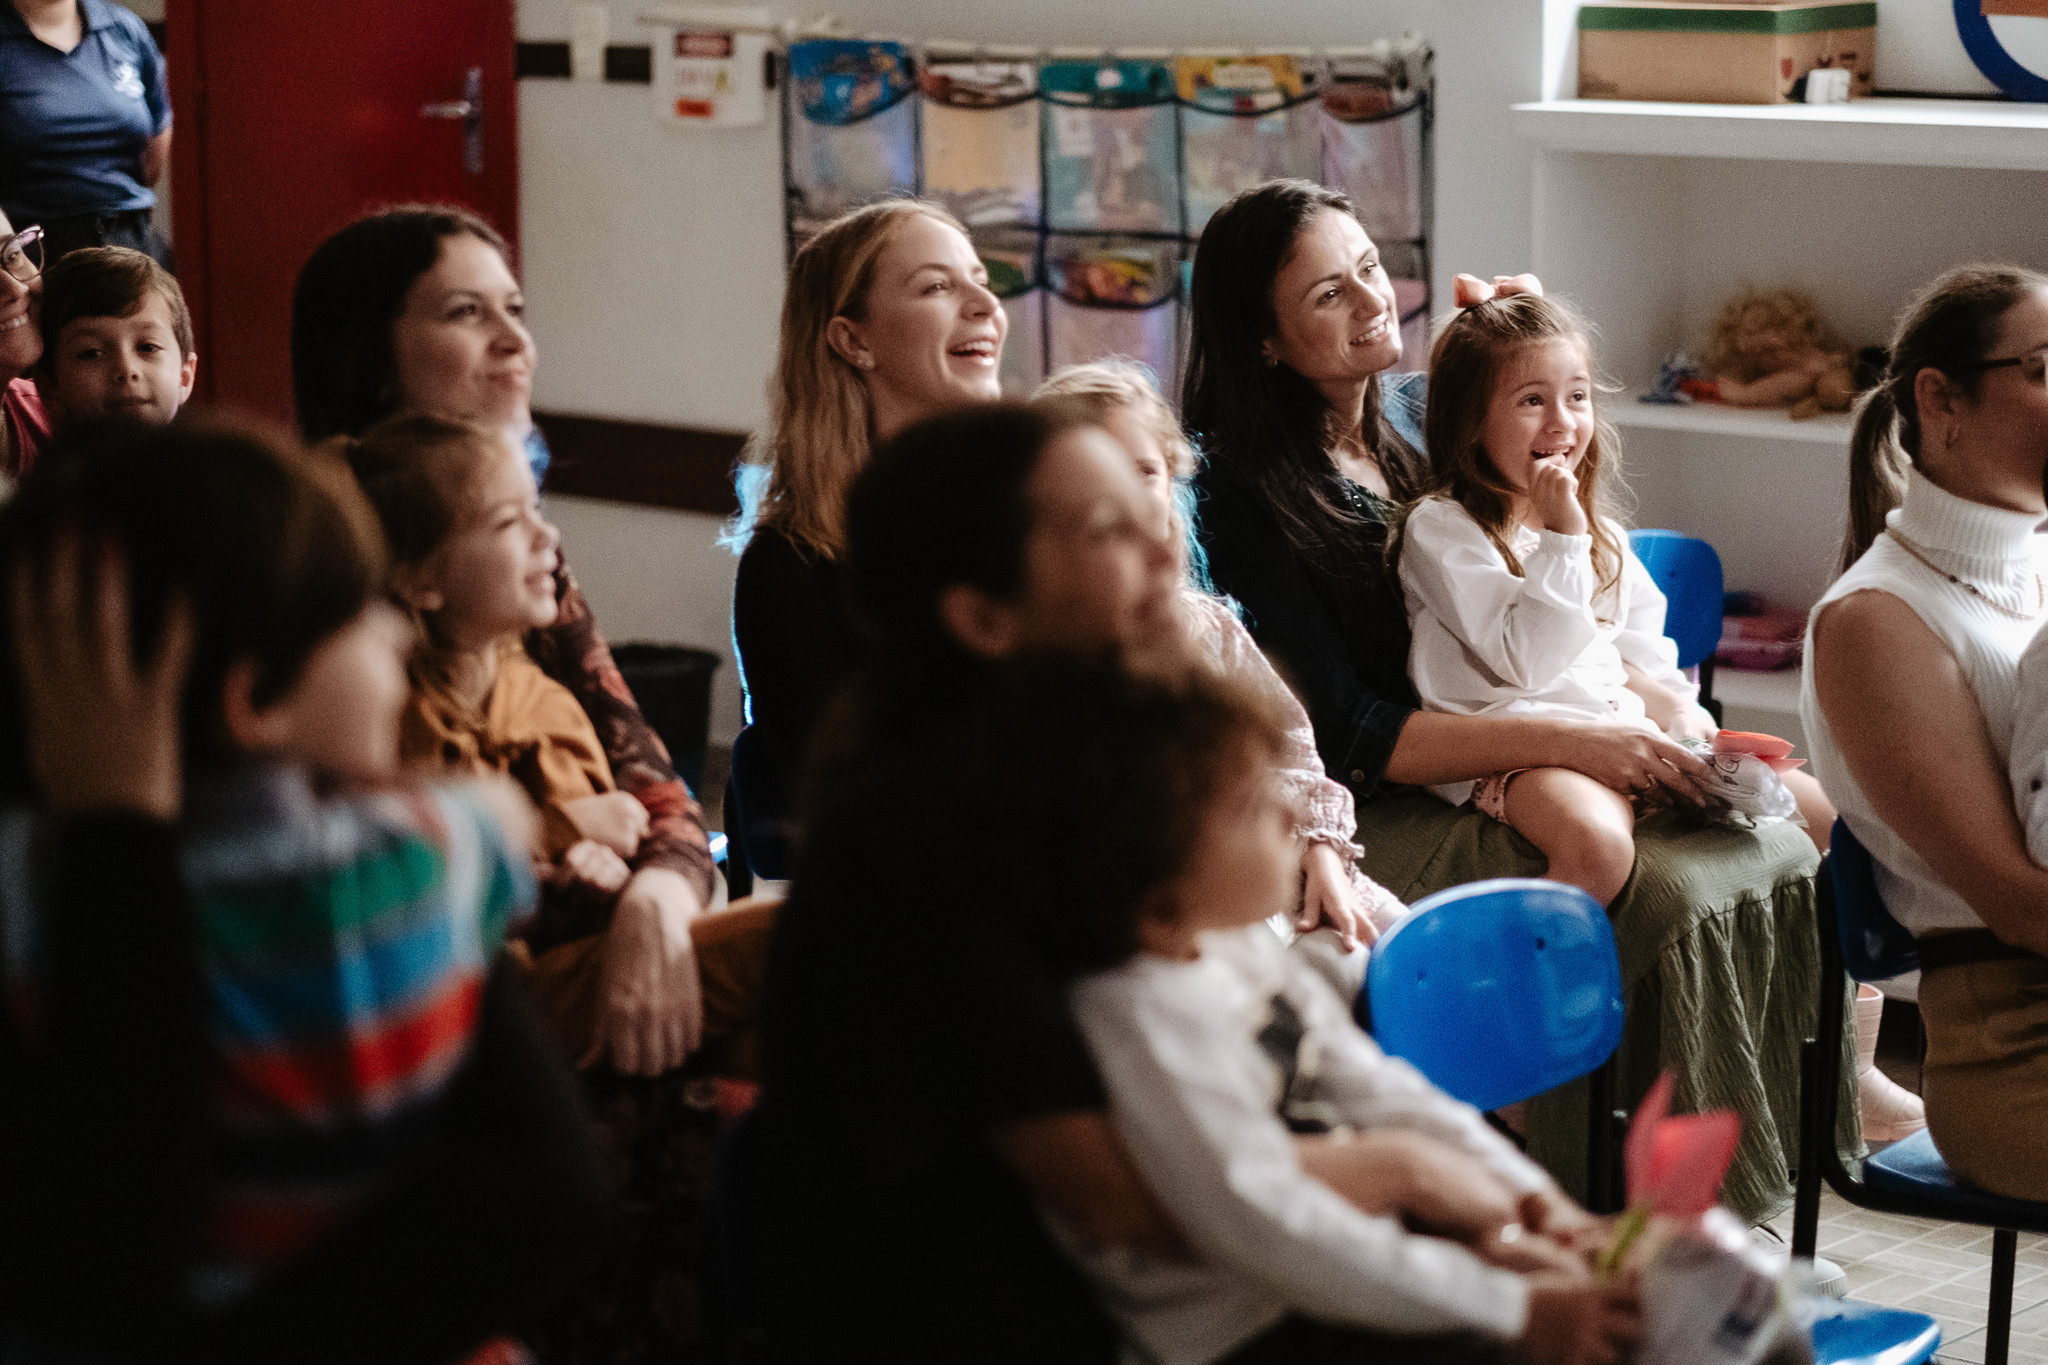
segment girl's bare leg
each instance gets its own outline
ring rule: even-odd
[[[1583,888],[1605,907],[1618,895],[1632,873],[1635,854],[1633,839],[1634,812],[1629,800],[1598,781],[1569,769],[1541,768],[1519,773],[1508,785],[1503,803],[1510,825],[1539,848],[1549,861],[1546,877]]]
[[[1797,803],[1799,812],[1806,822],[1806,832],[1819,852],[1826,854],[1837,812],[1814,777],[1804,770],[1795,770],[1780,775]]]

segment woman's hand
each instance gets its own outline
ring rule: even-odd
[[[590,1048],[579,1064],[587,1068],[607,1061],[622,1074],[653,1076],[672,1070],[701,1045],[704,1023],[701,985],[690,933],[691,922],[702,911],[695,892],[678,873],[651,867],[634,874],[617,903],[603,946],[600,1005]]]
[[[1302,900],[1295,924],[1298,931],[1305,934],[1325,924],[1336,930],[1347,953],[1374,942],[1380,934],[1354,884],[1346,861],[1335,847],[1320,841],[1307,844],[1302,857]]]
[[[1551,766],[1565,766],[1582,773],[1625,795],[1668,794],[1700,807],[1709,804],[1703,783],[1709,771],[1705,762],[1674,741],[1663,736],[1596,722],[1572,727],[1575,733]]]
[[[1547,458],[1536,461],[1532,469],[1528,493],[1530,509],[1544,528],[1561,535],[1578,536],[1588,534],[1589,524],[1585,511],[1578,501],[1579,487],[1577,480],[1561,459]]]
[[[76,535],[60,535],[41,564],[14,563],[10,587],[18,671],[23,693],[29,764],[48,808],[57,815],[128,810],[167,821],[177,818],[181,802],[180,717],[183,688],[195,638],[192,613],[181,600],[170,607],[154,657],[138,668],[132,657],[124,558],[116,547],[103,543],[97,551],[96,590],[90,605],[84,600],[83,567],[87,552]]]
[[[644,806],[628,792],[616,791],[561,801],[560,808],[584,838],[602,844],[623,859],[632,857],[650,826],[650,818]]]

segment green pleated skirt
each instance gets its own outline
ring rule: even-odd
[[[1773,1218],[1790,1206],[1798,1155],[1800,1043],[1814,1031],[1820,966],[1815,925],[1816,853],[1802,828],[1778,822],[1753,831],[1702,825],[1673,812],[1638,822],[1636,871],[1610,909],[1620,957],[1626,1010],[1616,1100],[1631,1111],[1662,1069],[1675,1072],[1674,1112],[1732,1108],[1743,1118],[1742,1138],[1721,1201],[1752,1224]],[[1361,807],[1358,834],[1364,871],[1408,902],[1450,886],[1490,877],[1541,875],[1545,859],[1526,840],[1492,818],[1419,794],[1384,798]],[[1538,1096],[1528,1108],[1529,1151],[1576,1197],[1585,1190],[1588,1099],[1584,1080]],[[1846,1029],[1836,1139],[1845,1162],[1862,1157],[1852,1035]]]

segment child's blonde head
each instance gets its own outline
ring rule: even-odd
[[[1485,447],[1484,431],[1497,389],[1517,353],[1542,342],[1566,341],[1584,348],[1589,372],[1593,369],[1591,330],[1570,305],[1558,299],[1523,293],[1500,296],[1458,311],[1441,324],[1431,351],[1425,435],[1432,473],[1424,495],[1445,497],[1463,506],[1486,531],[1512,572],[1521,574],[1520,562],[1508,543],[1517,489],[1503,476]],[[1595,406],[1595,425],[1575,474],[1592,535],[1597,601],[1611,592],[1620,579],[1623,549],[1606,522],[1609,498],[1605,485],[1618,477],[1618,436]]]
[[[1033,394],[1033,398],[1064,397],[1078,401],[1097,418],[1108,419],[1118,412],[1130,412],[1145,433],[1153,438],[1166,462],[1169,475],[1177,480],[1191,477],[1195,471],[1195,454],[1176,415],[1158,389],[1152,370],[1138,362],[1117,357],[1063,368],[1046,379]]]

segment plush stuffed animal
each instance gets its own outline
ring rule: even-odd
[[[1826,328],[1811,297],[1795,289],[1747,290],[1726,303],[1716,321],[1704,359],[1715,380],[1714,400],[1737,407],[1790,407],[1793,420],[1809,419],[1822,411],[1847,411],[1856,395],[1851,352]]]

